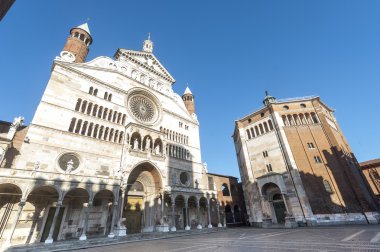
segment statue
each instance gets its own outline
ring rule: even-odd
[[[133,143],[133,150],[138,150],[138,144],[139,144],[137,139],[136,137]]]
[[[149,137],[147,137],[146,141],[145,150],[150,150],[150,143],[151,141]]]
[[[197,179],[195,181],[195,185],[196,187],[194,188],[198,189],[199,183]]]
[[[67,163],[67,168],[65,172],[66,173],[71,173],[71,172],[73,169],[73,165],[74,163],[72,159],[70,159]]]
[[[36,161],[34,165],[34,170],[37,171],[40,167],[40,162],[38,161]]]
[[[160,154],[160,147],[158,143],[155,148],[155,154],[158,155]]]
[[[23,125],[24,119],[25,118],[20,116],[15,118],[14,119],[14,120],[12,124],[11,123],[11,127],[17,128]]]

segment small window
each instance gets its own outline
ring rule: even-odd
[[[285,105],[286,106],[283,106],[284,111],[285,110],[289,110],[289,107]]]
[[[314,149],[315,148],[313,143],[309,142],[311,143],[307,143],[309,149]]]
[[[303,103],[301,103],[300,106],[302,108],[306,108],[306,105]]]
[[[330,193],[334,192],[333,191],[329,182],[330,181],[324,180],[323,179],[323,184],[324,186],[326,191]]]
[[[181,122],[179,122],[179,127],[183,128],[181,127],[183,127],[183,123]]]
[[[318,156],[314,156],[315,163],[322,163],[322,161],[320,157]]]
[[[251,123],[252,121],[250,117],[248,120],[248,123]]]
[[[263,152],[263,156],[264,158],[268,157],[268,152],[266,151]]]
[[[230,196],[230,192],[226,183],[224,183],[221,188],[223,196]]]
[[[208,186],[209,190],[214,190],[214,182],[213,177],[208,177]]]
[[[260,117],[264,117],[265,114],[263,113],[259,114],[262,116]]]
[[[250,133],[249,129],[246,130],[248,138],[249,139],[251,139],[252,138]]]
[[[266,165],[267,169],[268,172],[272,172],[273,170],[271,164],[268,164]]]

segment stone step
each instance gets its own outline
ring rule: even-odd
[[[196,235],[215,232],[220,231],[226,228],[214,228],[210,229],[206,228],[201,230],[191,230],[187,231],[183,230],[179,230],[175,232],[169,232],[165,233],[159,232],[147,233],[131,234],[124,237],[118,237],[112,238],[104,237],[91,237],[84,241],[80,241],[76,239],[55,242],[51,244],[39,243],[32,244],[26,245],[19,245],[10,247],[5,251],[12,252],[43,251],[65,251],[69,250],[85,248],[101,246],[108,245],[125,243],[145,240],[166,239],[174,237],[186,236],[191,235]]]

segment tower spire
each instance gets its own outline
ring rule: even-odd
[[[182,96],[183,101],[190,115],[194,114],[195,112],[194,96],[188,86],[188,82],[187,85],[183,95]]]
[[[153,42],[150,40],[151,34],[152,33],[148,32],[148,37],[143,43],[143,51],[146,52],[152,53],[153,51]]]

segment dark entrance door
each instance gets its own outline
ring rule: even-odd
[[[285,205],[283,201],[276,201],[278,202],[273,202],[273,205],[275,212],[278,224],[279,223],[285,223],[285,212],[286,210]]]
[[[185,229],[186,225],[186,220],[187,216],[186,213],[186,208],[183,208],[183,226]]]
[[[142,209],[143,198],[138,196],[128,196],[127,206],[126,215],[126,225],[128,234],[139,233],[141,232],[141,224],[142,212],[141,207]]]
[[[48,238],[50,229],[52,224],[56,209],[56,207],[50,207],[47,219],[45,223],[44,229],[43,232],[41,239],[41,242],[43,242]],[[64,211],[64,207],[61,207],[58,214],[54,229],[53,234],[53,241],[57,241],[58,235],[59,235],[59,231],[61,224],[63,216]]]

